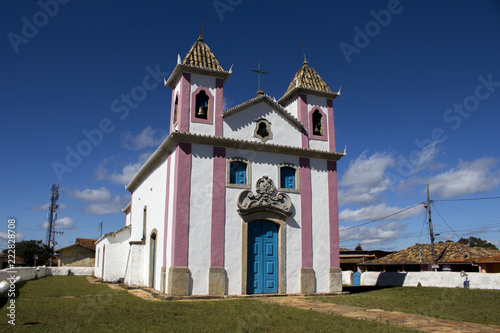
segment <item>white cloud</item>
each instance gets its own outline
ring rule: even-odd
[[[401,234],[404,229],[404,225],[399,222],[392,222],[376,226],[363,226],[356,228],[347,229],[340,228],[340,233],[339,237],[341,242],[352,241],[354,240],[362,244],[379,244],[391,241],[398,238]]]
[[[111,197],[111,193],[104,187],[102,187],[98,189],[86,189],[82,191],[74,190],[69,190],[68,193],[69,196],[82,200],[86,202],[90,202],[105,201],[110,199]]]
[[[223,98],[223,110],[226,110],[232,107],[234,103],[233,102],[231,99],[224,97]]]
[[[73,229],[75,228],[73,219],[69,217],[62,217],[64,218],[57,219],[55,224],[55,228],[58,229]],[[50,222],[46,221],[42,223],[42,227],[46,229],[49,227],[49,223]]]
[[[117,195],[113,198],[105,202],[99,202],[93,203],[83,209],[83,212],[87,214],[93,214],[100,215],[112,213],[121,212],[122,208],[126,205],[127,201],[123,199]]]
[[[10,239],[8,233],[6,232],[0,231],[0,240],[6,242],[7,242],[8,239]],[[23,240],[24,238],[24,234],[19,232],[16,232],[15,234],[15,238],[16,242],[19,242]]]
[[[104,187],[102,187],[98,189],[86,189],[82,191],[71,191],[69,192],[71,196],[79,199],[85,202],[89,202],[90,204],[83,208],[83,212],[87,214],[99,214],[97,215],[121,212],[121,209],[126,205],[127,201],[118,195],[112,196],[110,192]]]
[[[106,166],[112,162],[116,165],[116,158],[114,157],[107,158],[103,160],[96,171],[96,175],[98,180],[108,179],[115,183],[124,185],[128,184],[133,177],[147,160],[152,153],[146,152],[139,155],[138,161],[127,164],[121,168],[121,170],[110,173],[109,172]]]
[[[345,209],[339,213],[339,218],[340,220],[357,222],[362,221],[373,220],[381,218],[397,212],[401,210],[401,208],[395,207],[388,207],[384,202],[383,204],[367,206],[354,210],[349,209]],[[416,207],[395,215],[387,220],[399,220],[404,219],[421,214],[423,209],[422,206],[416,206]]]
[[[48,202],[48,203],[37,206],[34,206],[28,208],[31,210],[35,210],[48,211],[50,204],[50,202]],[[68,209],[68,206],[66,204],[62,203],[58,203],[58,210],[64,210]]]
[[[499,159],[489,158],[482,158],[472,162],[460,162],[457,167],[444,172],[425,181],[430,184],[430,189],[431,193],[445,199],[450,198],[460,197],[460,196],[487,192],[492,190],[500,184],[500,171],[495,167],[499,164]]]
[[[128,132],[124,133],[124,141],[123,146],[128,149],[133,150],[141,150],[147,148],[154,147],[158,147],[164,140],[168,134],[165,130],[155,130],[150,126],[148,126],[139,134],[135,136]]]
[[[351,203],[360,204],[372,204],[378,201],[380,193],[386,191],[391,185],[391,181],[385,174],[386,169],[394,165],[395,163],[394,157],[385,153],[376,153],[367,158],[365,150],[355,161],[350,163],[348,168],[339,182],[339,186],[344,188],[339,189],[339,204],[342,205]]]

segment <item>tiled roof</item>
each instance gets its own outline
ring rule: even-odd
[[[77,246],[82,246],[91,250],[95,251],[95,244],[97,240],[95,239],[80,238],[76,238],[76,240],[75,244],[56,250],[55,252],[59,252],[66,249]]]
[[[471,258],[477,258],[500,254],[499,250],[490,249],[478,247],[469,247],[459,243],[451,242],[444,243],[436,243],[435,246],[436,262],[440,263],[463,262],[467,262]],[[413,263],[417,264],[424,263],[432,263],[432,255],[431,244],[416,244],[412,246],[400,251],[369,262],[368,264],[409,264]]]
[[[461,262],[488,263],[500,263],[500,254],[496,254],[488,256],[486,256],[477,258],[477,257],[470,258],[466,258]]]
[[[217,60],[215,56],[207,44],[203,43],[203,39],[200,37],[193,45],[188,53],[182,62],[182,64],[192,66],[214,70],[223,71],[222,67]]]
[[[295,75],[288,88],[285,93],[285,95],[289,92],[296,87],[299,87],[319,91],[329,93],[333,93],[333,92],[324,81],[320,76],[312,67],[308,66],[306,60],[303,65]]]

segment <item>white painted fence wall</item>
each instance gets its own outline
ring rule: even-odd
[[[466,277],[462,276],[460,272],[428,272],[363,272],[360,277],[360,286],[402,286],[415,287],[419,284],[424,287],[464,288],[464,284]],[[469,288],[474,289],[500,289],[500,273],[466,273],[469,281]],[[343,271],[342,281],[344,285],[352,285],[352,271]]]
[[[73,275],[93,275],[94,271],[94,267],[17,267],[15,270],[11,269],[4,269],[0,270],[0,281],[6,281],[13,273],[15,276],[19,276],[25,281],[30,280],[41,277],[56,275],[67,275],[69,269]]]

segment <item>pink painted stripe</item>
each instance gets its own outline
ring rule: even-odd
[[[334,161],[327,161],[328,188],[329,216],[329,227],[330,249],[330,267],[340,267],[339,252],[339,228],[338,205],[337,177],[337,163]]]
[[[225,158],[226,152],[225,148],[214,147],[213,174],[212,209],[211,236],[211,258],[210,267],[224,267],[224,253],[225,231],[225,185],[226,163]]]
[[[309,142],[307,130],[308,128],[308,122],[307,101],[307,96],[303,94],[299,94],[297,99],[298,103],[298,114],[299,120],[303,123],[304,127],[302,130],[301,140],[302,144],[302,148],[309,148]]]
[[[169,197],[170,190],[169,192],[170,186],[170,174],[171,158],[171,154],[169,154],[167,160],[166,184],[165,205],[164,227],[164,238],[163,242],[164,246],[163,251],[163,266],[166,267],[167,265],[167,247],[168,225],[169,202],[170,196]]]
[[[179,143],[175,151],[174,202],[172,234],[172,266],[181,266],[186,267],[188,263],[189,224],[190,191],[191,165],[191,144],[187,143]]]
[[[218,137],[222,137],[223,135],[223,124],[222,120],[223,104],[223,80],[219,78],[216,79],[215,104],[215,110],[214,114],[215,118],[214,120],[215,130],[215,136]]]
[[[334,117],[333,102],[331,99],[327,99],[327,110],[328,126],[329,132],[328,131],[329,150],[334,153],[336,149],[335,138]]]
[[[301,158],[299,160],[300,171],[299,169],[300,183],[301,205],[301,243],[302,265],[303,268],[312,268],[312,264],[313,260],[312,255],[312,216],[311,185],[310,162],[308,158]]]
[[[178,112],[178,116],[177,114],[179,125],[179,131],[184,132],[189,132],[190,96],[190,87],[191,73],[183,73],[180,79],[180,90]]]

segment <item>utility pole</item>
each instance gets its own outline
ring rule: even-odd
[[[431,216],[431,208],[430,203],[431,205],[429,190],[429,185],[428,183],[426,187],[427,195],[427,207],[426,205],[428,212],[428,221],[430,234],[431,246],[433,264],[432,265],[432,269],[437,270],[438,266],[439,267],[436,263],[435,249],[434,242],[434,237],[432,221]]]
[[[99,227],[100,233],[100,237],[99,238],[103,237],[102,236],[103,222],[104,221],[101,221]]]

